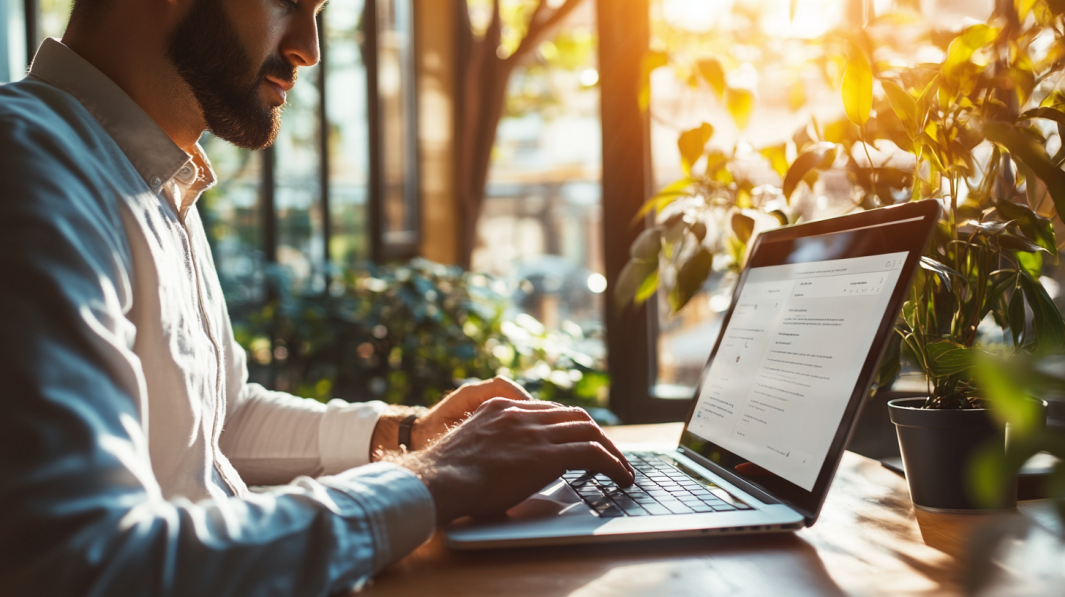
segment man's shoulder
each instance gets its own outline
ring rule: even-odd
[[[20,81],[0,86],[0,146],[5,160],[23,161],[31,159],[40,160],[50,155],[72,157],[72,152],[82,150],[83,164],[109,157],[108,153],[100,154],[95,152],[104,148],[106,134],[86,108],[70,94],[45,82],[28,77]]]
[[[0,228],[6,241],[18,237],[27,244],[74,241],[73,230],[83,237],[96,236],[112,247],[125,245],[116,182],[128,177],[131,169],[114,143],[85,107],[71,95],[47,83],[28,78],[22,81],[0,86],[0,195]]]

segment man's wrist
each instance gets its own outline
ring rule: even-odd
[[[400,405],[389,405],[385,412],[380,415],[372,436],[370,450],[370,461],[378,461],[384,453],[399,451],[399,429],[401,422],[409,416],[416,414],[420,416],[428,411],[423,407],[415,407]],[[412,445],[414,449],[421,447],[416,421],[411,433]]]

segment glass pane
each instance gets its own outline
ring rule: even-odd
[[[378,84],[381,136],[382,241],[384,245],[418,243],[417,183],[416,172],[417,150],[413,119],[406,117],[414,112],[414,76],[413,37],[414,33],[410,0],[378,0]]]
[[[38,0],[40,12],[40,17],[38,25],[40,35],[38,39],[42,40],[47,37],[61,38],[66,28],[72,6],[73,6],[73,0]]]
[[[331,237],[329,242],[330,254],[333,264],[340,266],[350,266],[368,258],[367,213],[368,179],[369,181],[366,70],[360,46],[363,40],[360,25],[364,4],[363,0],[332,0],[326,10],[324,21],[328,56],[326,63],[327,75],[326,89],[330,136],[329,140]]]
[[[601,337],[605,283],[602,249],[601,150],[595,2],[582,2],[562,23],[555,38],[544,42],[511,77],[504,114],[497,132],[483,210],[477,228],[477,245],[472,256],[472,269],[501,275],[519,288],[514,307],[540,320],[549,331],[575,331],[581,343],[579,348],[600,359],[606,354]],[[521,1],[503,2],[504,14],[517,10]]]
[[[781,177],[759,153],[761,149],[786,143],[814,117],[823,127],[844,117],[838,86],[828,84],[830,66],[817,59],[824,54],[819,38],[862,17],[863,6],[881,15],[901,4],[890,0],[784,0],[699,2],[687,0],[650,0],[651,47],[669,54],[671,66],[655,70],[651,76],[651,139],[655,185],[659,189],[683,177],[677,142],[680,133],[708,122],[715,129],[708,147],[732,157],[752,184],[751,202],[783,201],[773,191],[759,195],[759,185],[781,186]],[[703,288],[678,315],[671,314],[667,297],[660,291],[657,303],[657,382],[662,393],[688,399],[717,336],[722,318],[730,303],[735,274],[730,272],[731,260],[721,252],[727,209],[712,210],[706,221],[709,230],[706,243],[716,245],[715,270]],[[855,208],[845,172],[826,172],[811,190],[793,196],[790,205],[806,220],[842,214]],[[963,17],[987,18],[994,0],[932,0],[919,3],[925,19],[942,27],[956,28]],[[722,68],[721,84],[753,94],[753,107],[741,128],[728,108],[729,95],[719,96],[700,69],[700,60],[716,59]],[[900,53],[929,51],[938,52],[927,41],[898,49]],[[667,281],[672,274],[667,270],[661,274]]]
[[[223,292],[230,306],[259,302],[264,298],[263,269],[264,259],[263,250],[260,183],[261,179],[261,154],[238,148],[206,132],[200,141],[211,162],[216,175],[216,185],[204,193],[197,203],[212,250]]]
[[[23,8],[23,0],[0,0],[0,83],[21,80],[25,75],[28,62],[26,54],[25,23]]]
[[[277,212],[278,240],[277,256],[279,264],[290,277],[294,289],[320,290],[323,284],[324,246],[322,235],[319,135],[319,92],[317,83],[320,66],[301,68],[297,82],[288,95],[288,102],[284,110],[280,132],[274,146],[276,152],[275,181],[275,199]]]

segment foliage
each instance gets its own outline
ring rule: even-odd
[[[1009,426],[1009,438],[1006,452],[988,445],[971,463],[970,477],[974,494],[988,508],[1001,507],[1001,489],[1013,481],[1023,465],[1033,456],[1041,452],[1048,453],[1060,459],[1044,482],[1043,492],[1052,502],[1060,519],[1065,522],[1065,439],[1059,430],[1048,430],[1042,417],[1043,413],[1033,398],[1037,396],[1049,400],[1065,400],[1065,357],[1045,357],[1041,359],[1003,355],[980,355],[978,378],[992,407],[992,412],[1002,424]]]
[[[620,302],[645,301],[661,284],[667,291],[674,314],[704,285],[713,267],[740,270],[749,238],[760,228],[793,223],[801,218],[795,201],[813,188],[821,172],[845,171],[854,211],[930,198],[944,205],[944,213],[896,328],[903,346],[884,361],[885,370],[897,373],[899,354],[911,356],[929,381],[930,408],[967,408],[980,405],[972,366],[981,353],[978,331],[987,318],[1004,331],[1013,353],[1041,356],[1065,351],[1065,320],[1039,279],[1046,265],[1057,264],[1060,248],[1053,224],[1065,214],[1065,148],[1065,94],[1059,88],[1065,57],[1065,23],[1062,3],[1036,0],[1019,4],[1016,11],[947,35],[930,29],[923,34],[943,48],[943,60],[937,64],[904,61],[899,23],[914,23],[914,15],[883,15],[857,31],[831,31],[816,43],[825,78],[840,90],[845,116],[822,126],[815,117],[786,143],[745,153],[738,144],[730,153],[707,147],[715,129],[707,123],[681,134],[678,143],[684,177],[649,199],[637,219],[654,213],[656,222],[636,240],[615,291]],[[720,97],[728,97],[727,76],[718,59],[701,56],[694,72]],[[754,184],[752,156],[779,177],[780,184]],[[650,54],[645,71],[669,62],[659,53]],[[730,112],[741,129],[749,114]]]
[[[274,273],[278,297],[233,322],[238,342],[247,350],[253,376],[272,376],[273,387],[324,401],[337,396],[348,400],[381,399],[394,403],[432,405],[464,380],[502,375],[513,378],[538,397],[593,409],[604,406],[609,379],[601,361],[580,351],[576,346],[583,332],[573,323],[562,333],[548,333],[536,319],[523,314],[510,321],[503,316],[511,293],[503,281],[418,259],[408,264],[372,267],[368,271],[348,272],[332,282],[327,293],[293,294],[279,273]]]

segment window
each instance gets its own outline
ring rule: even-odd
[[[300,71],[299,81],[290,93],[279,136],[274,146],[258,152],[240,150],[206,132],[201,141],[217,173],[218,185],[205,193],[198,205],[213,249],[221,283],[232,308],[238,310],[260,304],[268,296],[266,281],[273,275],[297,291],[323,291],[331,271],[365,262],[371,255],[367,212],[375,199],[384,203],[387,225],[380,230],[384,246],[401,249],[382,256],[404,257],[416,254],[419,228],[414,107],[413,18],[411,0],[333,0],[320,16],[321,64]],[[0,0],[0,82],[20,80],[42,38],[63,36],[73,0]],[[370,116],[380,106],[384,123],[376,142],[384,159],[372,163]],[[375,169],[380,170],[381,194],[371,192]],[[380,97],[369,102],[370,90]]]
[[[600,6],[601,55],[613,57],[602,69],[603,106],[604,196],[608,280],[615,281],[638,231],[625,228],[647,196],[681,176],[677,138],[680,132],[708,122],[716,129],[710,147],[756,153],[759,148],[784,142],[813,115],[824,121],[842,114],[842,100],[809,59],[808,41],[849,22],[860,21],[865,13],[882,14],[896,5],[890,0],[765,0],[756,3],[677,0],[644,0],[621,7]],[[607,305],[613,407],[627,423],[683,418],[699,374],[717,336],[721,317],[729,305],[733,280],[727,272],[716,270],[702,291],[676,316],[671,316],[666,301],[653,298],[640,310]],[[691,67],[697,59],[712,56],[723,62],[731,85],[751,90],[757,98],[745,129],[738,127],[726,106],[705,83],[697,83]],[[800,206],[805,220],[841,213],[848,202],[849,185],[839,172],[826,174]],[[943,0],[920,3],[923,14],[938,27],[954,29],[964,17],[986,19],[992,8],[992,1]],[[641,113],[636,97],[625,91],[642,88],[642,59],[649,49],[669,52],[676,65],[651,72],[649,111]],[[780,177],[765,165],[752,164],[751,179],[779,185]]]
[[[516,287],[513,309],[534,316],[551,334],[565,333],[581,351],[599,360],[605,356],[603,337],[603,293],[605,289],[602,243],[603,214],[600,181],[601,161],[597,45],[595,0],[585,0],[559,24],[556,34],[545,39],[511,75],[492,153],[484,206],[477,225],[477,238],[470,269],[499,275]],[[502,15],[516,14],[522,23],[529,3],[516,0],[502,4]],[[512,52],[523,33],[505,31],[503,51]],[[489,7],[471,4],[471,18],[479,8],[487,11]]]

